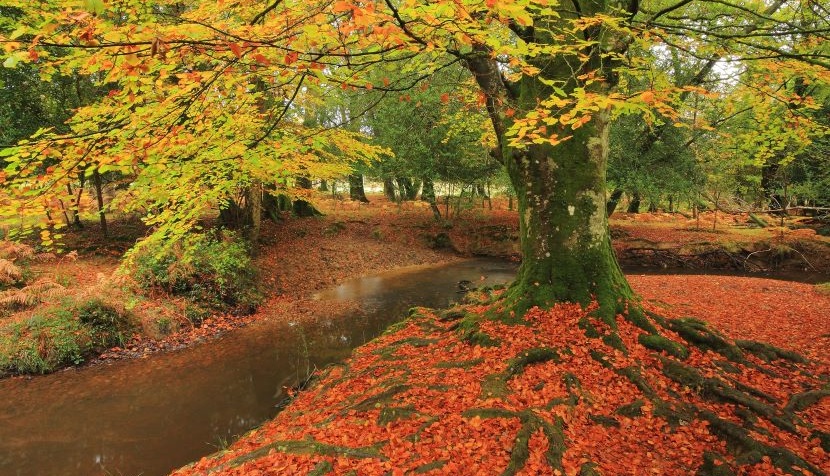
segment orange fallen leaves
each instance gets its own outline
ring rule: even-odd
[[[209,474],[306,474],[324,460],[331,464],[334,474],[409,474],[416,470],[435,475],[499,474],[508,466],[522,423],[518,417],[464,413],[476,409],[531,413],[549,422],[562,420],[565,443],[561,470],[551,467],[545,456],[552,443],[538,427],[528,439],[528,458],[518,475],[576,474],[590,462],[604,475],[692,475],[702,466],[704,452],[718,453],[742,475],[783,474],[767,459],[740,467],[707,421],[695,419],[674,424],[655,414],[654,404],[616,370],[636,365],[661,399],[698,406],[738,425],[744,422],[733,404],[716,402],[663,376],[660,353],[647,350],[636,341],[641,331],[619,317],[618,333],[629,352],[624,354],[585,336],[578,323],[587,313],[577,305],[559,305],[548,311],[533,309],[526,315],[530,325],[509,325],[488,321],[480,322],[480,330],[500,339],[500,347],[471,346],[428,311],[412,319],[409,324],[358,349],[345,368],[337,368],[310,390],[300,394],[291,406],[272,421],[241,439],[226,453],[214,455],[176,473],[181,476]],[[661,307],[646,302],[647,307],[668,317],[691,315],[708,320],[732,337],[762,337],[778,345],[820,357],[821,334],[830,334],[830,298],[816,294],[809,285],[747,278],[675,276],[632,277],[633,286],[648,300],[658,300]],[[781,408],[790,394],[804,391],[817,374],[830,374],[827,362],[773,368],[786,377],[774,378],[748,366],[735,375],[718,371],[723,356],[694,348],[686,362],[703,374],[725,376],[773,396]],[[830,399],[825,398],[798,415],[805,423],[789,434],[760,417],[750,435],[765,444],[789,449],[817,468],[830,468],[830,457],[810,431],[830,431]],[[225,466],[234,459],[275,441],[309,440],[347,448],[378,448],[376,457],[351,457],[340,454],[319,455],[274,451],[248,462]],[[506,371],[508,359],[539,346],[558,349],[561,358],[527,366],[522,372],[505,382],[508,392],[503,398],[484,391],[493,375]],[[622,416],[617,410],[640,401],[641,415]],[[605,366],[593,358],[590,351],[599,349],[606,355]],[[575,405],[554,403],[570,397],[578,397]],[[680,341],[676,334],[666,330],[665,337]],[[391,418],[389,409],[406,409]],[[379,398],[394,387],[399,391]]]

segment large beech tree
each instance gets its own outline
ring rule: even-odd
[[[627,406],[633,419],[647,410],[671,432],[695,420],[708,442],[697,474],[726,474],[730,461],[754,466],[766,456],[777,469],[794,474],[822,474],[819,452],[806,453],[813,440],[830,441],[824,426],[814,424],[805,410],[830,393],[818,367],[793,354],[753,341],[733,342],[694,319],[668,319],[641,312],[612,252],[605,209],[609,124],[617,114],[639,113],[650,127],[655,142],[666,127],[711,128],[701,117],[682,108],[696,95],[718,103],[725,116],[751,110],[758,127],[758,160],[780,155],[783,137],[787,150],[798,151],[824,130],[811,119],[816,101],[794,85],[830,83],[827,5],[819,1],[705,0],[604,1],[600,0],[441,0],[207,0],[192,2],[165,0],[46,0],[24,7],[27,14],[3,41],[6,67],[29,61],[46,77],[60,70],[88,75],[111,88],[99,103],[78,109],[70,123],[71,133],[42,130],[28,141],[6,149],[2,205],[6,214],[43,215],[77,169],[104,172],[112,169],[135,178],[124,200],[158,228],[154,238],[187,234],[205,212],[241,189],[284,188],[298,177],[344,175],[351,161],[370,160],[383,152],[354,134],[330,125],[316,128],[303,118],[335,87],[372,90],[399,95],[452,64],[464,66],[478,87],[477,102],[490,119],[497,144],[490,153],[505,166],[518,196],[523,260],[517,279],[504,296],[486,296],[494,317],[516,317],[533,326],[519,355],[502,355],[507,364],[466,388],[491,388],[475,412],[483,418],[510,418],[522,422],[506,474],[516,474],[528,457],[528,441],[541,430],[548,442],[546,464],[563,473],[564,415],[579,405],[593,416],[592,398],[579,381],[601,385],[594,393],[622,387],[639,399]],[[506,397],[513,380],[531,364],[576,358],[585,364],[557,378],[570,396],[512,411],[500,407],[517,405]],[[454,326],[467,344],[499,345],[493,322],[482,322],[472,311],[443,313],[441,320],[464,319]],[[300,439],[255,450],[355,455],[354,451]],[[793,375],[785,396],[772,396],[756,387],[759,377]],[[348,408],[343,415],[381,404],[410,385],[395,385]],[[669,60],[696,65],[689,79],[664,74]],[[588,460],[579,474],[598,474]],[[497,332],[516,336],[500,322]],[[608,380],[595,379],[604,370]]]
[[[733,5],[728,2],[639,2],[527,0],[499,1],[462,0],[441,2],[348,0],[301,2],[291,0],[215,2],[52,0],[27,7],[17,30],[4,40],[6,68],[23,61],[35,64],[45,76],[67,69],[96,77],[113,87],[107,99],[77,111],[70,134],[43,133],[33,140],[4,152],[11,157],[5,180],[15,181],[29,203],[58,189],[75,168],[94,162],[87,170],[118,170],[135,175],[134,190],[146,190],[143,199],[155,211],[146,216],[168,234],[187,231],[208,201],[223,203],[228,193],[250,183],[283,182],[295,174],[323,176],[343,171],[337,164],[374,157],[378,151],[361,144],[346,130],[304,127],[297,117],[329,87],[364,88],[398,94],[448,65],[462,63],[479,86],[480,103],[490,117],[498,145],[491,153],[505,165],[518,197],[524,260],[506,306],[515,311],[562,301],[586,303],[594,299],[612,317],[633,295],[612,253],[605,210],[609,122],[615,114],[633,112],[695,128],[678,108],[692,94],[709,94],[699,85],[743,69],[742,83],[758,92],[757,106],[782,101],[792,105],[784,122],[808,132],[809,116],[798,113],[811,104],[785,85],[796,78],[809,84],[827,80],[826,19],[820,4],[784,1]],[[694,77],[685,81],[670,81],[652,58],[670,54],[700,66]],[[56,48],[66,51],[59,57],[49,56]],[[392,82],[382,74],[393,67]],[[634,50],[651,52],[650,56],[631,54]],[[194,195],[195,188],[215,192]]]

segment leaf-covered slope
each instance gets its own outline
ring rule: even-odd
[[[480,302],[440,313],[420,308],[407,321],[359,350],[349,362],[326,373],[313,389],[303,393],[273,421],[240,439],[229,451],[214,455],[176,473],[181,476],[196,474],[391,474],[702,474],[826,474],[830,461],[830,392],[827,363],[806,363],[793,354],[739,340],[739,346],[695,320],[652,317],[664,340],[656,339],[619,317],[616,332],[590,317],[590,312],[573,305],[560,305],[549,311],[533,310],[524,318],[534,325],[508,324],[475,318],[494,304]],[[821,316],[828,303],[825,297],[809,294],[816,306],[802,316],[807,321]],[[688,285],[683,281],[666,277],[660,289]],[[772,282],[755,280],[755,293]],[[826,322],[817,322],[813,332],[821,332]],[[764,317],[743,313],[747,321]],[[733,314],[742,314],[742,307],[733,307]]]

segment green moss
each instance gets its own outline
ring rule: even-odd
[[[623,314],[625,319],[641,329],[651,334],[657,334],[657,329],[651,321],[650,323],[648,316],[654,316],[654,314],[644,312],[639,305],[636,305],[632,302],[627,311]]]
[[[703,456],[703,463],[694,476],[735,476],[736,474],[722,455],[706,451]]]
[[[417,413],[413,405],[408,405],[404,407],[386,407],[382,408],[377,420],[377,424],[380,426],[384,426],[390,423],[398,420],[407,419],[411,417]]]
[[[463,318],[468,314],[461,309],[457,308],[452,308],[442,312],[439,317],[439,320],[444,322],[453,321]]]
[[[696,409],[699,416],[708,422],[712,432],[725,440],[732,451],[738,455],[736,462],[740,464],[754,464],[760,462],[763,456],[768,456],[774,465],[787,473],[801,475],[806,474],[801,470],[806,470],[818,475],[825,474],[821,469],[788,450],[781,447],[774,447],[767,445],[752,438],[747,430],[737,424],[720,418],[709,410]]]
[[[614,418],[610,416],[589,414],[588,416],[591,421],[605,427],[620,427],[620,423]]]
[[[621,406],[615,410],[615,413],[626,417],[633,418],[638,417],[643,415],[642,408],[645,404],[645,400],[639,399],[631,403]]]
[[[786,411],[791,412],[800,412],[819,402],[821,399],[830,397],[830,385],[822,389],[795,394],[791,396],[785,408]]]
[[[612,364],[608,359],[606,354],[595,349],[591,349],[588,354],[596,361],[605,368],[612,369],[614,368]]]
[[[561,362],[561,358],[556,349],[548,348],[536,348],[530,349],[520,354],[508,361],[508,366],[506,372],[507,379],[523,372],[526,366],[537,363],[547,362],[548,361]]]
[[[764,417],[780,428],[796,434],[796,429],[793,422],[779,415],[776,409],[734,388],[715,378],[705,378],[695,369],[670,359],[662,359],[663,367],[663,372],[666,376],[683,385],[692,389],[711,400],[734,403],[745,406],[759,415]]]
[[[689,352],[687,348],[681,344],[673,341],[661,335],[654,335],[640,334],[638,337],[638,342],[645,347],[652,350],[665,352],[677,358],[684,360],[689,357]]]
[[[439,362],[435,364],[435,368],[445,368],[443,369],[458,368],[469,369],[478,365],[485,360],[482,358],[473,359],[464,361],[449,361]]]
[[[602,342],[611,347],[622,352],[627,355],[628,351],[624,344],[622,340],[616,332],[612,332],[602,337]]]
[[[330,456],[338,456],[357,459],[378,459],[385,462],[388,459],[380,453],[377,447],[371,447],[355,448],[331,445],[319,442],[312,439],[307,440],[293,440],[277,441],[235,458],[229,461],[220,468],[231,468],[239,466],[247,462],[261,458],[273,451],[292,454],[307,455]]]
[[[723,338],[708,328],[705,323],[696,319],[687,318],[683,319],[672,319],[668,321],[668,327],[679,334],[686,341],[704,350],[710,350],[720,354],[732,361],[739,362],[744,361],[743,355],[740,349],[736,346],[729,343]]]
[[[381,405],[388,402],[397,394],[407,391],[411,387],[408,385],[395,385],[375,395],[368,397],[356,404],[350,407],[350,410],[361,411],[367,411],[372,409],[381,407]]]
[[[312,471],[308,473],[308,476],[322,476],[329,473],[333,471],[333,465],[328,461],[321,461],[316,465]]]
[[[811,435],[811,439],[818,439],[821,447],[825,452],[830,452],[830,432],[826,432],[815,430]]]
[[[598,470],[598,466],[595,462],[587,461],[581,465],[578,476],[602,476],[602,473]]]
[[[597,338],[601,337],[601,335],[597,328],[592,324],[588,318],[581,318],[578,324],[580,328],[584,330],[586,337],[591,338]]]
[[[746,340],[736,340],[735,343],[738,347],[755,355],[767,362],[779,359],[787,360],[798,363],[805,363],[809,362],[806,358],[797,352],[789,351],[761,342]]]

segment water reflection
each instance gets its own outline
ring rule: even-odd
[[[309,324],[263,323],[235,332],[216,341],[181,351],[79,371],[72,369],[31,380],[0,380],[0,473],[4,475],[161,475],[207,453],[276,414],[276,404],[284,398],[284,389],[304,378],[312,369],[345,359],[354,347],[370,340],[415,305],[442,307],[457,297],[457,282],[464,279],[487,285],[511,280],[514,271],[511,265],[493,261],[475,260],[438,268],[392,273],[348,283],[321,294],[318,299],[347,299],[360,301],[363,311],[339,320],[326,315]]]

